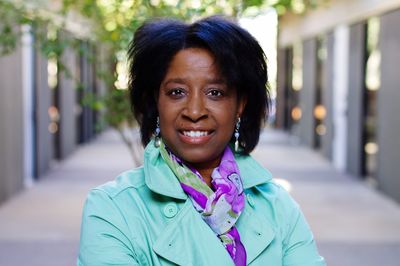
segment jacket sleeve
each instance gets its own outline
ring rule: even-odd
[[[103,191],[96,189],[90,192],[88,196],[84,207],[82,220],[80,246],[77,264],[79,266],[126,265],[139,265],[137,261],[133,248],[128,236],[129,230],[124,219],[112,199]]]
[[[319,254],[311,231],[297,203],[289,196],[289,200],[291,207],[288,224],[286,237],[285,237],[283,245],[283,266],[325,266],[326,264],[323,258]]]

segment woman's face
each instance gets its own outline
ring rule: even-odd
[[[245,105],[243,101],[238,101],[236,90],[227,86],[226,80],[222,77],[211,53],[204,49],[198,48],[189,48],[180,51],[173,57],[165,77],[160,86],[158,101],[161,135],[167,146],[179,157],[196,168],[196,166],[202,167],[218,167],[221,155],[232,136],[237,119],[241,114]]]

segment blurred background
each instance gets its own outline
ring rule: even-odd
[[[130,111],[127,93],[127,75],[126,50],[136,28],[146,20],[157,17],[172,17],[191,22],[206,15],[223,14],[233,17],[259,40],[267,55],[272,103],[267,123],[253,156],[274,174],[275,180],[286,188],[300,204],[312,228],[321,254],[326,258],[328,265],[346,266],[371,265],[400,266],[400,177],[397,165],[400,161],[400,69],[400,0],[164,0],[0,0],[0,265],[74,265],[78,251],[81,213],[86,195],[91,188],[113,179],[118,173],[141,164],[142,151],[137,128]]]

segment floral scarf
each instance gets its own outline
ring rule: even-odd
[[[161,156],[172,170],[178,179],[183,189],[191,199],[193,204],[197,211],[201,214],[203,219],[210,227],[219,238],[233,260],[236,266],[241,266],[246,265],[246,252],[244,247],[240,240],[240,236],[235,224],[241,213],[245,204],[242,182],[238,168],[232,152],[228,146],[226,148],[223,154],[220,165],[213,170],[211,183],[215,191],[212,190],[205,182],[198,171],[185,165],[182,161],[166,148],[162,141],[160,147]]]

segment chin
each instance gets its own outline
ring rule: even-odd
[[[218,166],[219,162],[219,159],[222,154],[223,150],[220,152],[210,153],[206,151],[200,151],[202,150],[195,151],[191,150],[193,151],[181,153],[177,156],[187,163],[193,165],[206,164],[210,164],[210,167],[214,167]]]

